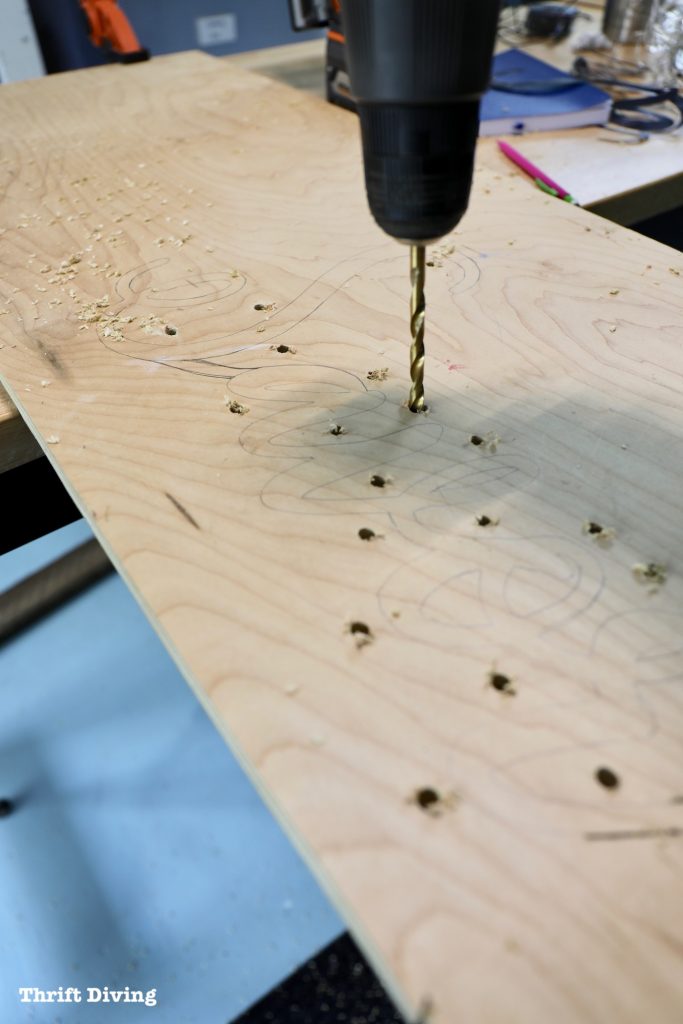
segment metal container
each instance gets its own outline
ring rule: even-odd
[[[652,11],[658,0],[607,0],[604,14],[602,31],[612,42],[620,44],[633,44],[642,43],[646,38]]]

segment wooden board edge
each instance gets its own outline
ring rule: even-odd
[[[11,385],[0,375],[0,383],[17,409],[23,423],[28,430],[41,455],[45,455],[61,483],[87,523],[113,566],[191,691],[228,747],[268,810],[293,846],[324,893],[347,925],[392,1001],[409,1024],[426,1024],[423,1008],[411,1006],[397,981],[360,921],[305,841],[291,826],[284,810],[264,786],[237,739],[232,735],[226,722],[218,716],[206,692],[194,684],[192,674],[180,653],[167,635],[161,623],[156,619],[97,523],[61,468],[53,453],[40,445],[38,432]]]

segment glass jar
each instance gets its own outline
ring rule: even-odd
[[[683,72],[683,0],[658,0],[651,17],[648,36],[648,54],[647,59],[654,84],[660,87],[670,88],[676,86],[678,73]]]

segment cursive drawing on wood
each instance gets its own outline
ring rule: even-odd
[[[471,210],[455,234],[428,254],[426,376],[430,413],[417,416],[408,411],[407,254],[376,230],[365,208],[356,122],[343,111],[196,54],[125,68],[104,68],[1,89],[3,278],[0,288],[0,369],[3,381],[193,688],[342,911],[403,1009],[412,1014],[429,1005],[429,1024],[673,1022],[680,1017],[681,739],[683,492],[680,479],[683,302],[677,254],[515,183],[500,190],[492,169],[478,174]]]

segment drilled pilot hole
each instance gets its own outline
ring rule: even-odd
[[[614,789],[618,788],[620,784],[620,780],[616,773],[609,768],[604,766],[596,769],[595,776],[597,782],[605,788],[610,789]]]

